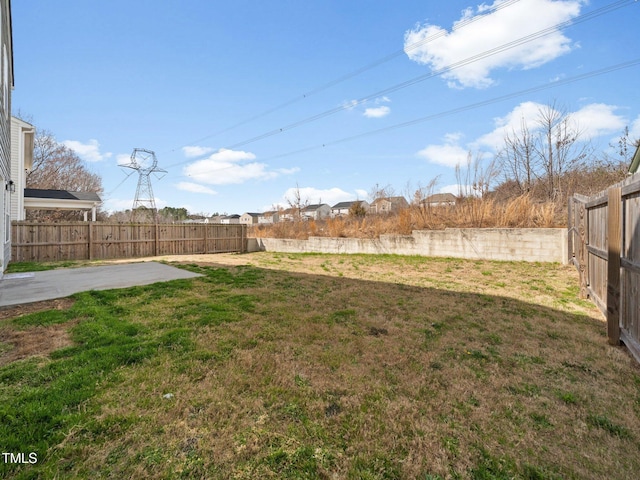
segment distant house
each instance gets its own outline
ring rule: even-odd
[[[33,157],[35,128],[30,124],[21,120],[16,117],[11,117],[11,179],[13,183],[11,190],[11,221],[21,221],[25,219],[26,215],[24,204],[24,190],[26,187],[26,179],[33,166]]]
[[[424,205],[433,207],[438,206],[449,206],[457,204],[457,197],[451,193],[439,193],[431,195],[424,199],[421,203]]]
[[[11,255],[11,193],[17,189],[17,185],[11,174],[11,119],[11,95],[14,85],[13,58],[10,0],[0,0],[0,53],[1,57],[0,84],[0,185],[2,189],[0,193],[0,235],[0,241],[2,245],[0,249],[0,277],[10,261]]]
[[[342,202],[335,204],[331,209],[331,217],[336,217],[345,216],[349,215],[350,210],[354,204],[360,204],[365,210],[368,210],[369,206],[368,202],[359,200],[354,201]]]
[[[178,223],[187,224],[207,224],[210,222],[209,218],[203,217],[199,217],[197,218],[189,218],[181,221]]]
[[[278,223],[279,219],[279,212],[277,211],[270,211],[262,213],[258,217],[258,224],[273,224]]]
[[[257,224],[259,219],[260,213],[255,213],[247,212],[240,216],[239,222],[240,224],[251,225]]]
[[[300,213],[297,208],[291,208],[285,209],[279,212],[279,219],[282,221],[295,221],[300,219]]]
[[[221,224],[239,224],[240,222],[240,217],[242,217],[238,214],[234,214],[230,215],[226,215],[222,216],[219,220]]]
[[[91,211],[91,220],[95,222],[97,208],[102,201],[96,192],[75,192],[63,190],[24,188],[24,209],[47,210],[79,210],[84,212],[84,221],[88,221],[88,212]]]
[[[370,204],[369,209],[369,213],[378,214],[384,214],[393,213],[398,211],[409,206],[407,200],[402,196],[392,196],[394,197],[377,198]]]
[[[302,209],[301,214],[303,218],[307,219],[320,220],[325,218],[329,216],[331,212],[331,207],[327,204],[312,204],[314,205],[309,205]]]

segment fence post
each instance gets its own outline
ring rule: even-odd
[[[580,201],[579,212],[579,219],[578,232],[580,239],[579,243],[580,245],[578,251],[578,267],[580,283],[580,288],[579,297],[583,299],[588,298],[588,270],[587,257],[588,253],[587,246],[587,242],[588,238],[587,231],[588,211],[584,202]]]
[[[567,239],[568,245],[568,264],[572,265],[573,261],[574,235],[574,198],[569,196],[568,203],[568,222],[567,220],[568,235]]]
[[[155,238],[153,244],[153,256],[156,257],[158,256],[158,245],[159,241],[158,234],[159,231],[158,226],[158,219],[156,219],[156,228],[155,233],[156,231]]]
[[[87,223],[88,229],[88,258],[89,260],[93,260],[93,251],[92,253],[93,245],[93,223],[95,222],[89,222]]]
[[[609,188],[608,195],[608,249],[607,280],[607,324],[608,340],[611,345],[620,345],[620,279],[621,257],[622,230],[621,219],[621,187]]]
[[[241,253],[247,253],[248,250],[247,245],[248,241],[247,240],[247,233],[248,227],[246,224],[242,224],[241,227],[241,243],[240,250],[241,248]]]

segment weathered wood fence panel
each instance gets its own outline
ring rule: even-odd
[[[13,222],[12,227],[12,261],[46,261],[133,258],[149,256],[235,252],[247,252],[246,225],[192,224],[139,224],[85,223],[63,223],[49,224],[26,222]]]
[[[592,197],[574,196],[569,202],[569,252],[570,260],[580,272],[581,296],[592,299],[607,318],[608,326],[607,330],[610,343],[617,344],[622,341],[640,362],[640,173],[629,178]]]

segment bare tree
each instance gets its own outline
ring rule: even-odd
[[[640,138],[634,139],[630,137],[629,127],[625,126],[621,135],[615,145],[613,144],[609,144],[610,147],[616,149],[616,152],[620,158],[620,162],[628,163],[632,158],[634,154],[636,149],[640,146]]]
[[[550,200],[563,200],[567,192],[565,181],[569,173],[584,165],[586,160],[594,149],[576,122],[564,109],[558,107],[554,102],[540,108],[534,123],[527,125],[523,118],[519,132],[514,130],[504,138],[504,146],[498,155],[505,177],[505,181],[515,185],[518,194],[529,193],[540,185],[544,191],[544,197]]]
[[[63,145],[58,143],[50,132],[37,130],[34,141],[34,150],[33,167],[27,175],[26,183],[28,188],[49,189],[89,192],[102,192],[102,181],[100,176],[91,172],[74,151]]]
[[[531,189],[536,178],[536,160],[532,135],[524,119],[522,119],[519,131],[514,130],[504,138],[504,148],[497,155],[496,160],[500,163],[502,168],[505,172],[506,179],[514,182],[518,189],[520,194],[528,193]]]
[[[547,186],[546,191],[549,200],[563,199],[563,194],[561,181],[564,175],[570,170],[577,167],[588,155],[592,150],[591,145],[583,139],[584,133],[568,114],[564,111],[556,108],[556,104],[550,104],[540,109],[537,122],[540,129],[540,133],[534,145],[535,151],[541,163]]]
[[[382,186],[376,183],[376,185],[372,187],[369,193],[370,200],[374,201],[375,200],[381,198],[387,198],[395,196],[395,191],[393,187],[389,184]]]
[[[290,207],[295,210],[295,220],[300,220],[302,217],[302,210],[308,206],[309,202],[308,198],[303,199],[300,190],[298,183],[296,183],[296,186],[292,193],[293,194],[292,198],[287,197],[285,198]]]
[[[102,180],[100,176],[91,172],[74,151],[63,145],[58,143],[50,132],[37,130],[34,141],[33,165],[31,171],[27,173],[26,184],[27,188],[61,190],[102,193]],[[30,210],[26,213],[28,219],[50,220],[73,220],[78,219],[79,211],[52,211]]]

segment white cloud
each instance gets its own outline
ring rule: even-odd
[[[453,167],[466,164],[469,151],[477,152],[480,156],[483,148],[496,152],[502,148],[507,137],[515,135],[521,137],[524,126],[531,136],[538,136],[542,127],[540,120],[541,111],[545,115],[554,114],[562,115],[562,112],[550,111],[551,106],[532,102],[523,102],[515,107],[503,117],[497,117],[493,119],[494,129],[490,132],[481,136],[474,141],[467,144],[465,149],[459,144],[463,137],[460,133],[451,133],[446,135],[442,145],[430,145],[416,154],[432,163]],[[593,103],[585,106],[579,110],[565,114],[569,119],[569,128],[576,129],[580,134],[580,140],[586,142],[599,136],[623,131],[627,119],[615,113],[617,106]],[[633,123],[630,129],[632,139],[640,137],[640,115]]]
[[[363,115],[368,118],[381,118],[389,114],[391,109],[387,106],[381,106],[379,107],[368,108],[364,111]]]
[[[571,114],[571,117],[576,124],[578,129],[585,138],[594,138],[606,134],[622,131],[627,123],[624,117],[615,114],[616,106],[608,105],[599,103],[597,104],[590,104]]]
[[[538,121],[540,113],[546,106],[535,102],[523,102],[515,107],[513,110],[503,117],[494,118],[494,130],[478,138],[475,143],[496,150],[500,149],[503,145],[505,139],[508,135],[513,136],[514,131],[517,135],[522,132],[522,126],[525,125],[531,133],[539,128]]]
[[[250,180],[265,180],[275,178],[282,173],[278,171],[269,171],[266,164],[252,161],[257,157],[250,152],[221,149],[206,159],[199,160],[189,165],[184,168],[184,173],[195,181],[206,184],[215,185],[240,184]]]
[[[523,124],[527,128],[530,134],[535,134],[541,127],[539,120],[541,112],[545,112],[550,106],[532,102],[523,102],[515,107],[512,111],[503,117],[494,118],[494,130],[478,138],[473,144],[487,147],[495,151],[503,147],[506,136],[521,135]],[[605,134],[609,134],[623,129],[626,123],[624,118],[614,113],[617,107],[604,104],[589,104],[577,111],[567,113],[572,127],[578,130],[585,141]]]
[[[187,158],[191,158],[198,157],[211,153],[214,149],[209,147],[191,146],[182,147],[182,151]]]
[[[560,30],[553,30],[546,35],[510,49],[469,62],[465,61],[524,37],[546,29],[552,29],[555,25],[579,16],[583,0],[525,0],[494,10],[509,0],[495,0],[491,6],[481,5],[475,12],[471,9],[466,10],[450,31],[436,25],[427,24],[419,25],[405,33],[405,52],[412,61],[429,66],[435,71],[445,70],[458,64],[462,65],[445,73],[443,77],[449,80],[451,86],[483,88],[491,85],[495,82],[490,76],[492,71],[502,68],[532,69],[549,62],[571,51],[573,47],[571,40],[563,35]]]
[[[191,192],[196,193],[202,193],[216,196],[217,192],[210,188],[202,185],[190,182],[179,182],[176,186],[179,190]]]
[[[640,139],[640,116],[638,116],[632,123],[630,126],[629,131],[630,138],[633,140]]]
[[[122,165],[127,165],[131,163],[131,155],[129,154],[118,154],[117,156],[116,154],[116,159],[117,165],[121,166]]]
[[[439,193],[451,193],[457,196],[459,194],[461,186],[458,184],[453,184],[449,185],[445,185],[439,189]]]
[[[98,141],[94,139],[90,139],[88,143],[85,144],[79,141],[71,140],[66,140],[61,143],[75,152],[79,157],[88,162],[98,162],[111,157],[112,153],[108,152],[104,153],[100,153],[100,145]]]
[[[425,159],[429,162],[449,167],[454,167],[458,165],[464,165],[467,161],[469,151],[455,144],[447,143],[442,145],[430,145],[418,152],[417,155]]]
[[[344,108],[348,110],[352,110],[358,105],[362,103],[357,100],[354,99],[354,100],[343,101],[341,105]]]
[[[249,152],[232,150],[221,148],[215,153],[210,156],[209,159],[210,160],[222,162],[238,162],[246,160],[253,160],[256,158],[255,154]]]
[[[284,168],[278,169],[275,171],[283,175],[290,175],[296,173],[300,171],[300,168],[296,167],[293,167],[288,169]]]
[[[366,190],[360,189],[356,189],[355,192],[357,195],[357,199],[365,199],[367,198],[369,194]]]

